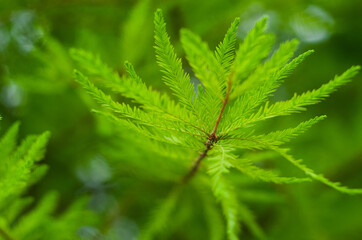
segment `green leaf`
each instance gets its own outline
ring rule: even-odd
[[[217,47],[215,53],[216,58],[220,64],[221,64],[224,69],[225,73],[226,78],[230,72],[230,69],[234,60],[235,56],[235,47],[237,35],[237,30],[240,22],[240,18],[236,18],[231,25],[226,34],[223,40]]]
[[[303,164],[301,159],[297,160],[292,155],[288,154],[289,149],[273,148],[272,149],[274,150],[295,166],[301,170],[308,176],[329,186],[341,192],[353,195],[356,194],[362,194],[362,189],[351,189],[347,187],[343,186],[338,182],[333,182],[324,177],[322,174],[316,174],[314,171]]]
[[[238,217],[238,205],[236,197],[233,193],[234,191],[229,183],[228,183],[222,178],[212,178],[212,185],[213,185],[212,189],[216,199],[220,202],[223,213],[226,219],[226,228],[227,236],[228,240],[239,240],[238,234],[239,236],[240,229]]]
[[[326,118],[325,114],[323,116],[319,116],[311,119],[307,121],[301,123],[297,126],[293,128],[290,128],[261,135],[246,135],[242,133],[239,136],[238,134],[234,135],[231,134],[225,137],[225,140],[230,139],[232,140],[228,142],[237,148],[254,149],[265,149],[271,146],[278,146],[283,144],[287,142],[308,130],[311,126],[322,120]]]
[[[230,98],[231,100],[238,97],[243,88],[241,84],[249,75],[259,65],[261,60],[262,60],[268,56],[274,42],[274,36],[270,34],[264,34],[266,27],[267,22],[267,18],[262,18],[249,32],[240,46],[236,53],[235,61],[234,61],[231,72],[232,76],[232,90]]]
[[[311,91],[308,91],[300,95],[295,94],[290,100],[277,102],[271,105],[267,102],[264,106],[260,107],[259,110],[248,116],[239,117],[238,120],[234,120],[228,127],[224,132],[229,132],[234,131],[238,129],[247,127],[254,123],[271,118],[279,116],[289,115],[293,113],[297,113],[306,110],[305,106],[312,105],[318,103],[323,99],[327,97],[332,93],[337,90],[337,88],[345,84],[351,80],[358,72],[360,68],[359,66],[353,66],[341,75],[337,75],[334,79],[323,85],[319,88]]]
[[[6,160],[10,155],[15,148],[16,146],[16,142],[20,123],[18,122],[13,124],[2,138],[1,137],[0,144],[0,162],[2,161],[6,161]],[[4,164],[4,162],[1,163]],[[1,173],[1,169],[0,171]]]
[[[163,78],[167,86],[173,91],[175,95],[180,101],[184,105],[189,109],[197,116],[199,115],[195,109],[194,102],[194,97],[195,97],[193,84],[191,84],[189,75],[185,73],[182,67],[181,59],[177,58],[173,47],[170,42],[170,39],[166,31],[166,24],[163,17],[162,11],[159,8],[155,13],[154,21],[155,29],[155,41],[156,59],[164,74]]]
[[[223,73],[223,69],[222,65],[218,62],[214,55],[210,50],[207,44],[202,41],[200,37],[188,30],[182,28],[181,33],[181,42],[186,53],[187,58],[196,76],[207,90],[213,93],[214,97],[218,98],[220,100],[224,100],[224,94],[226,87],[226,81],[225,77]]]
[[[254,165],[252,161],[245,159],[240,159],[238,160],[233,160],[232,162],[233,166],[239,170],[243,173],[256,180],[258,180],[266,182],[270,182],[278,184],[287,184],[294,183],[307,182],[312,180],[308,178],[285,177],[278,176],[275,172],[258,167]]]

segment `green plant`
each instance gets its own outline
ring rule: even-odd
[[[75,71],[75,78],[104,109],[94,111],[112,120],[123,129],[128,128],[135,134],[143,136],[138,141],[146,151],[153,151],[169,161],[154,161],[154,166],[143,171],[152,172],[160,178],[174,183],[174,187],[170,194],[161,204],[141,234],[141,239],[149,239],[162,232],[166,234],[166,229],[177,204],[180,204],[181,192],[186,185],[190,185],[198,191],[210,224],[210,239],[223,239],[224,230],[219,223],[218,210],[210,199],[211,192],[219,203],[226,220],[226,233],[229,239],[238,239],[240,221],[244,222],[255,236],[263,238],[264,234],[253,218],[252,214],[238,199],[234,191],[237,184],[235,169],[257,180],[276,183],[293,183],[317,180],[339,191],[350,194],[361,194],[362,189],[350,189],[327,179],[322,175],[316,173],[291,155],[288,149],[280,146],[307,130],[314,124],[325,118],[325,116],[316,117],[301,123],[295,127],[263,134],[256,134],[256,125],[268,119],[304,111],[306,106],[318,103],[357,74],[359,67],[355,66],[317,89],[300,94],[296,94],[289,100],[271,103],[267,100],[283,81],[312,51],[308,51],[292,59],[298,45],[298,40],[293,40],[282,43],[276,51],[268,58],[274,43],[274,35],[265,33],[267,18],[260,20],[248,34],[240,46],[236,48],[236,34],[239,18],[232,23],[223,40],[212,53],[209,48],[198,36],[186,29],[181,30],[181,42],[193,72],[201,83],[192,80],[184,70],[181,61],[177,56],[167,34],[162,12],[158,10],[155,14],[155,47],[157,61],[164,75],[164,82],[172,91],[176,101],[172,97],[146,86],[129,62],[124,63],[128,75],[121,77],[100,61],[96,56],[81,50],[71,50],[72,56],[86,72],[86,76],[79,71]],[[304,178],[279,176],[275,171],[257,165],[253,160],[245,155],[246,150],[257,152],[264,151],[273,151],[307,174]],[[91,81],[88,77],[117,93],[133,101],[132,105],[114,100]],[[127,137],[130,145],[134,142],[131,135]],[[137,167],[143,168],[139,163]],[[205,167],[201,168],[202,162]]]
[[[86,199],[80,199],[75,202],[66,211],[59,215],[54,215],[59,195],[52,190],[35,205],[33,204],[34,198],[23,196],[30,186],[40,180],[47,170],[47,165],[37,164],[43,157],[49,137],[49,131],[39,135],[31,135],[24,139],[18,147],[17,142],[17,137],[19,129],[19,123],[15,123],[5,134],[0,140],[0,239],[8,240],[19,239],[66,239],[75,237],[77,229],[90,221],[91,217],[87,219],[83,216],[93,217],[85,208]]]

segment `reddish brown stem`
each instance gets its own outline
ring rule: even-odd
[[[186,183],[194,176],[197,171],[202,160],[203,159],[207,156],[208,151],[212,148],[212,144],[213,144],[211,140],[208,140],[205,145],[206,147],[204,151],[200,153],[200,154],[196,160],[194,162],[191,168],[187,174],[185,175],[181,181],[182,183]]]
[[[217,129],[219,125],[224,111],[227,103],[228,103],[231,89],[231,76],[227,84],[227,88],[224,100],[214,127],[212,132],[208,135],[208,140],[205,144],[206,147],[204,151],[200,153],[200,154],[196,160],[194,161],[193,165],[189,171],[183,178],[181,182],[186,183],[194,176],[198,169],[200,165],[202,160],[206,157],[208,153],[212,148],[214,143],[218,141],[218,136],[216,135]]]
[[[213,130],[209,137],[214,138],[216,137],[216,132],[218,127],[224,111],[227,103],[228,103],[229,99],[230,92],[231,88],[231,81],[228,81],[227,91],[225,97],[224,101],[223,99],[223,104],[221,108],[217,119]]]

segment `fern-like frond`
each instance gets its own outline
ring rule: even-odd
[[[313,179],[321,182],[341,192],[349,194],[362,194],[362,189],[351,189],[347,187],[341,185],[341,183],[337,182],[333,182],[324,177],[322,174],[318,174],[314,172],[314,171],[303,164],[301,159],[298,160],[288,153],[289,149],[273,148],[272,149],[274,150],[295,166],[304,172],[305,174]]]
[[[181,29],[181,42],[186,53],[186,56],[196,76],[207,90],[213,93],[215,97],[221,100],[224,99],[224,91],[225,93],[227,79],[225,79],[225,75],[223,73],[223,68],[209,48],[207,44],[201,40],[199,36],[186,29]]]
[[[88,92],[97,102],[101,104],[107,108],[120,115],[120,117],[137,121],[146,125],[148,123],[152,124],[153,121],[149,121],[152,116],[135,107],[136,108],[131,108],[129,105],[116,102],[108,95],[106,95],[103,91],[98,88],[91,82],[79,71],[74,71],[75,78]]]
[[[182,60],[176,56],[175,50],[166,31],[166,25],[161,10],[157,10],[154,17],[154,30],[156,58],[163,74],[163,80],[175,95],[176,100],[147,86],[129,62],[125,62],[126,76],[121,77],[96,57],[85,52],[73,50],[72,55],[86,71],[87,77],[76,70],[76,79],[105,110],[93,110],[108,118],[123,129],[133,131],[144,145],[138,149],[156,148],[148,151],[150,155],[139,161],[133,161],[131,153],[125,164],[138,169],[152,165],[146,161],[154,156],[155,152],[165,150],[165,152],[156,156],[163,156],[152,162],[160,172],[169,170],[174,172],[157,177],[151,170],[145,170],[142,174],[162,180],[169,181],[180,176],[179,185],[172,189],[170,194],[156,210],[151,221],[145,227],[141,234],[141,239],[150,239],[159,237],[163,231],[167,231],[167,222],[175,211],[181,191],[198,171],[204,171],[201,167],[201,160],[206,166],[206,171],[210,177],[204,175],[192,183],[197,190],[207,187],[209,192],[200,193],[207,217],[217,219],[206,221],[211,229],[211,239],[218,240],[224,237],[223,227],[212,229],[221,222],[215,203],[219,202],[226,221],[226,235],[229,240],[238,240],[240,233],[240,223],[244,222],[256,238],[264,239],[265,235],[255,220],[251,211],[241,203],[230,180],[226,175],[235,175],[239,171],[250,178],[262,181],[276,183],[297,183],[318,180],[342,192],[353,194],[362,193],[361,189],[348,189],[317,174],[279,147],[307,130],[316,123],[325,118],[325,116],[316,117],[301,123],[295,127],[272,132],[255,134],[254,124],[273,117],[287,115],[305,110],[305,107],[319,102],[357,74],[359,67],[356,65],[319,88],[293,97],[289,100],[269,104],[268,100],[283,81],[312,51],[308,51],[292,59],[298,45],[298,40],[291,40],[280,44],[279,48],[271,54],[274,42],[274,35],[266,33],[267,18],[263,18],[251,29],[237,50],[235,46],[239,22],[238,18],[232,23],[223,40],[213,53],[201,37],[184,28],[181,32],[181,42],[188,61],[195,75],[200,81],[196,92],[189,75],[182,68]],[[270,152],[282,156],[306,173],[307,177],[301,178],[278,176],[278,170],[260,167],[254,162],[270,158]],[[100,83],[136,103],[136,107],[115,101],[96,85]],[[254,159],[248,155],[246,150],[266,150],[268,154],[255,154]],[[181,177],[180,173],[192,162],[191,157],[196,159],[188,172]],[[207,198],[212,193],[217,201],[213,202]],[[180,214],[179,221],[184,221],[186,214]],[[238,183],[238,187],[245,183],[243,178]],[[163,160],[168,158],[169,162],[161,166]],[[185,148],[187,155],[182,153]]]
[[[90,75],[99,78],[103,80],[105,85],[115,91],[120,93],[124,96],[132,99],[138,103],[143,105],[144,107],[149,108],[166,111],[168,104],[175,105],[171,101],[166,94],[162,95],[158,92],[152,91],[152,89],[148,89],[139,76],[135,72],[133,67],[130,63],[126,61],[125,64],[126,69],[130,77],[126,78],[127,77],[122,78],[110,68],[105,64],[96,56],[83,50],[76,49],[72,49],[70,52],[74,60],[76,60],[81,67]]]
[[[264,32],[266,28],[267,18],[263,18],[251,29],[240,46],[236,53],[235,61],[234,61],[231,72],[232,76],[232,84],[233,84],[231,92],[230,99],[238,97],[242,89],[241,84],[249,75],[260,63],[260,61],[268,56],[274,42],[274,36],[270,34],[265,34]]]
[[[281,80],[285,78],[292,73],[299,64],[304,61],[304,59],[314,53],[314,50],[309,50],[301,54],[297,57],[295,58],[278,71],[275,73],[275,77],[280,80]]]
[[[253,163],[253,162],[247,159],[239,159],[237,160],[233,160],[232,163],[234,167],[243,173],[256,180],[267,182],[270,182],[278,184],[287,184],[294,183],[307,182],[312,180],[308,178],[282,177],[273,171],[264,169],[256,166]]]
[[[86,198],[81,198],[77,200],[63,213],[55,217],[54,215],[59,197],[59,195],[55,192],[49,192],[37,203],[35,207],[18,216],[17,220],[13,222],[8,219],[9,227],[7,228],[9,237],[10,235],[12,239],[27,239],[31,240],[42,239],[46,239],[61,240],[65,238],[68,239],[75,239],[79,237],[76,233],[79,228],[85,224],[91,224],[95,223],[94,215],[86,209],[85,204]],[[18,202],[18,206],[20,209],[24,208],[24,204],[28,205],[31,199],[25,199]],[[19,214],[19,208],[16,213]]]
[[[129,62],[125,62],[126,70],[130,76],[121,78],[118,74],[113,72],[108,66],[101,62],[99,58],[89,53],[82,50],[77,50],[73,49],[71,53],[74,59],[78,61],[81,66],[87,71],[87,73],[98,78],[101,78],[106,86],[128,98],[132,99],[137,103],[142,105],[142,108],[151,111],[156,111],[159,113],[159,117],[180,122],[193,128],[193,132],[203,132],[203,130],[195,125],[197,118],[193,117],[191,112],[172,101],[167,94],[162,94],[147,87],[141,79],[136,73],[133,67]],[[93,90],[98,89],[98,94],[101,94],[102,91],[96,87],[92,82],[93,86]],[[75,74],[79,75],[79,72]]]
[[[225,180],[222,175],[229,172],[229,168],[232,167],[231,160],[235,158],[231,153],[232,149],[225,149],[225,147],[221,145],[217,145],[212,157],[209,158],[208,172],[211,177],[212,187],[213,192],[215,196],[219,201],[222,207],[223,212],[226,219],[227,225],[227,235],[229,240],[234,240],[238,239],[238,233],[240,229],[238,222],[238,206],[236,197],[233,194],[230,185],[225,183]]]
[[[197,110],[199,111],[203,122],[202,126],[206,129],[205,131],[209,133],[211,132],[213,128],[215,123],[215,119],[216,119],[219,113],[222,103],[219,98],[216,98],[212,92],[207,89],[205,89],[201,85],[198,85],[198,100],[195,105]]]
[[[280,63],[283,62],[291,56],[288,53],[284,61],[280,61],[274,60],[275,61],[268,60],[272,63],[275,62],[279,62],[279,70],[277,66],[269,75],[267,73],[263,73],[259,70],[259,74],[253,74],[254,77],[248,79],[254,79],[254,82],[260,82],[258,79],[264,80],[265,84],[255,88],[251,93],[247,91],[236,100],[232,106],[228,109],[228,113],[222,125],[222,132],[229,131],[225,128],[231,128],[236,126],[239,122],[244,120],[246,118],[243,116],[248,116],[254,112],[256,107],[266,100],[270,95],[280,84],[284,78],[291,74],[294,69],[308,56],[315,51],[309,50],[295,58],[284,66]],[[293,49],[297,42],[293,41],[286,45],[282,45],[278,52],[279,54],[275,54],[274,56],[278,56],[287,49],[289,48]],[[281,55],[280,57],[274,57],[277,59],[283,59]],[[267,67],[262,68],[260,67],[259,69],[268,69]],[[269,69],[273,70],[270,66]],[[266,75],[267,79],[264,79]],[[252,86],[252,83],[248,84]]]
[[[65,238],[72,239],[76,239],[76,232],[79,227],[88,223],[90,219],[95,219],[90,215],[86,215],[85,205],[82,206],[82,211],[77,211],[74,209],[62,218],[55,217],[53,214],[56,206],[57,194],[50,192],[41,201],[37,202],[32,207],[33,198],[29,197],[21,197],[31,185],[38,181],[46,172],[48,166],[36,164],[44,157],[45,151],[45,147],[48,142],[50,134],[48,132],[38,135],[31,135],[27,137],[17,146],[17,137],[19,129],[19,123],[15,123],[0,140],[0,153],[1,151],[0,165],[0,239],[26,239],[30,240],[45,239],[61,240]],[[77,222],[70,222],[77,214]]]
[[[243,134],[239,135],[234,135],[226,136],[225,139],[231,139],[230,144],[237,148],[254,149],[265,149],[271,146],[278,146],[290,141],[292,139],[305,132],[312,126],[318,122],[326,118],[324,114],[323,116],[319,116],[311,119],[307,121],[301,123],[297,126],[293,128],[290,128],[273,132],[267,134],[243,137]]]
[[[0,157],[1,161],[5,161],[13,151],[15,149],[17,141],[17,137],[19,129],[19,123],[14,123],[16,124],[13,124],[2,138],[1,137],[0,144]]]
[[[236,157],[235,156],[231,154],[233,150],[234,149],[227,148],[224,146],[220,145],[216,145],[213,150],[212,154],[208,159],[208,173],[214,178],[214,182],[218,182],[222,175],[222,174],[227,173],[229,172],[229,168],[233,165],[229,162]]]
[[[35,163],[40,160],[43,156],[45,151],[44,148],[48,141],[50,134],[47,132],[43,134],[38,136],[30,136],[24,140],[20,146],[12,152],[8,159],[0,159],[6,171],[2,173],[2,177],[0,180],[0,189],[3,189],[0,192],[0,206],[6,198],[12,195],[20,193],[26,187],[31,176],[32,169]]]
[[[277,51],[275,51],[271,58],[266,61],[263,65],[259,65],[256,69],[237,89],[240,89],[240,92],[234,89],[234,94],[238,95],[241,93],[246,93],[250,96],[255,96],[259,98],[253,100],[257,103],[262,101],[271,91],[277,87],[280,83],[277,72],[284,67],[293,55],[298,45],[298,40],[293,40],[282,43]],[[250,107],[251,109],[254,107]]]
[[[162,11],[159,8],[155,13],[154,21],[155,29],[155,45],[156,55],[157,61],[162,70],[164,74],[164,80],[167,86],[169,86],[179,100],[184,105],[189,109],[197,116],[199,116],[195,109],[194,102],[195,95],[194,92],[194,87],[190,80],[190,78],[188,74],[183,71],[181,59],[177,58],[174,48],[170,42],[170,38],[167,33],[166,28],[166,24],[163,17]]]
[[[136,132],[144,137],[163,143],[165,143],[180,146],[184,148],[191,149],[198,151],[202,149],[203,143],[197,139],[178,135],[176,134],[179,133],[186,135],[194,135],[191,133],[187,132],[164,125],[161,125],[156,122],[151,125],[146,125],[148,124],[144,122],[136,123],[129,119],[123,119],[118,117],[111,113],[95,110],[92,111],[103,116],[107,118],[116,124],[124,128],[125,127]]]
[[[51,215],[55,209],[57,204],[58,196],[55,192],[51,192],[44,197],[39,203],[36,208],[31,211],[21,218],[17,225],[12,230],[13,234],[16,239],[38,239],[42,237],[42,229],[50,223],[51,219]]]
[[[72,48],[69,52],[72,59],[82,68],[82,72],[84,70],[87,74],[95,76],[102,78],[106,78],[109,82],[120,82],[118,74],[112,71],[112,69],[102,62],[99,56],[97,56],[89,52],[82,49],[78,49]]]
[[[298,40],[292,40],[281,44],[279,49],[263,64],[258,66],[254,72],[250,74],[248,78],[242,83],[234,88],[234,94],[240,95],[234,103],[229,109],[227,117],[224,121],[223,126],[233,123],[241,118],[241,116],[248,116],[254,112],[257,107],[267,100],[270,96],[281,83],[282,78],[287,74],[282,72],[287,72],[291,67],[285,68],[287,63],[293,55],[293,54],[296,49],[298,44]],[[295,66],[295,63],[291,64]]]
[[[94,98],[97,102],[101,104],[112,112],[116,118],[118,118],[126,124],[136,130],[140,133],[145,134],[145,128],[140,127],[140,125],[156,129],[161,128],[165,128],[169,130],[173,130],[177,132],[182,132],[197,136],[197,133],[189,132],[187,130],[188,128],[183,124],[178,124],[163,118],[153,112],[148,113],[136,107],[133,108],[127,104],[115,102],[111,97],[98,88],[91,82],[83,74],[78,71],[75,71],[75,76],[77,80]],[[162,121],[163,125],[161,123]]]
[[[132,65],[128,62],[124,63],[127,71],[131,78],[128,84],[124,84],[123,90],[122,92],[124,96],[132,98],[143,105],[143,108],[148,109],[152,111],[158,111],[165,115],[165,118],[171,118],[175,120],[180,121],[203,133],[203,130],[195,125],[194,121],[195,122],[200,124],[200,118],[195,112],[194,116],[187,110],[177,104],[173,101],[165,94],[161,94],[158,92],[154,91],[150,88],[148,89],[141,79],[136,73]],[[121,88],[114,87],[119,90]],[[194,106],[191,107],[195,110]],[[127,80],[124,81],[127,82]]]
[[[212,189],[216,199],[220,202],[222,210],[226,220],[226,231],[228,240],[239,240],[238,235],[240,231],[239,221],[238,216],[238,203],[236,197],[233,193],[234,191],[229,183],[226,183],[226,180],[223,178],[212,178],[212,185],[213,185]]]
[[[345,84],[351,80],[358,72],[360,68],[359,66],[353,66],[342,74],[337,76],[332,80],[327,83],[322,85],[320,88],[310,91],[308,91],[300,95],[295,94],[290,100],[277,102],[271,105],[267,102],[264,106],[254,113],[249,117],[240,118],[229,125],[228,130],[224,130],[227,132],[231,132],[240,128],[244,128],[256,122],[279,116],[289,115],[293,113],[297,113],[306,110],[304,106],[312,105],[318,103],[323,99],[327,97],[332,93],[337,90],[337,88]]]
[[[223,40],[217,47],[215,53],[216,58],[221,65],[224,68],[225,74],[226,79],[229,73],[230,75],[230,69],[232,65],[233,61],[235,57],[235,47],[237,35],[237,30],[240,22],[240,18],[236,18],[231,25],[228,30]]]

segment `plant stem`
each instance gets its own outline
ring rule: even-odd
[[[213,130],[209,137],[210,138],[216,138],[216,132],[218,127],[227,103],[228,103],[230,94],[231,86],[231,81],[229,80],[227,84],[228,84],[227,89],[226,96],[225,94],[225,99],[223,100],[223,104],[220,111],[217,119]]]
[[[200,154],[196,160],[194,161],[193,165],[186,175],[182,178],[181,182],[183,183],[187,183],[195,174],[197,172],[200,165],[203,159],[207,156],[208,152],[212,149],[214,143],[216,143],[218,139],[218,136],[216,135],[217,129],[219,125],[221,119],[227,103],[228,103],[231,89],[231,76],[233,75],[230,75],[229,80],[227,83],[227,88],[224,100],[217,119],[214,127],[212,132],[209,134],[207,142],[205,144],[206,147],[204,151],[200,153]]]
[[[192,167],[189,171],[183,178],[181,182],[183,183],[187,183],[195,174],[197,171],[202,160],[203,159],[206,157],[208,152],[212,147],[213,142],[210,140],[208,140],[205,145],[206,147],[204,151],[200,153],[200,154],[196,160],[194,162]]]

